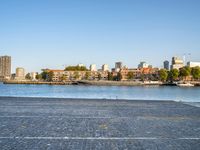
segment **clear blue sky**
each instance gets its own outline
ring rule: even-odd
[[[154,66],[160,67],[165,59],[171,60],[172,55],[177,55],[181,56],[185,53],[191,53],[190,59],[194,61],[200,61],[200,0],[0,0],[0,55],[11,55],[13,62],[12,66],[13,70],[18,66],[23,67],[28,71],[40,71],[41,68],[63,68],[63,65],[75,65],[78,63],[83,63],[87,65],[94,63],[99,67],[104,63],[106,63],[113,67],[115,61],[121,61],[129,67],[136,67],[140,61],[146,61]]]

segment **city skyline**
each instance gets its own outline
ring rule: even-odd
[[[192,53],[185,58],[191,61],[199,61],[200,53],[200,45],[199,41],[200,37],[199,1],[195,0],[190,1],[186,0],[175,0],[164,1],[154,0],[150,2],[146,0],[142,1],[99,1],[55,1],[51,0],[45,1],[28,1],[21,0],[17,1],[0,1],[0,18],[1,22],[0,29],[0,55],[7,55],[12,56],[12,73],[18,67],[26,68],[27,72],[34,71],[41,71],[40,68],[54,68],[63,69],[65,65],[74,65],[82,63],[88,66],[91,64],[97,64],[97,69],[106,62],[112,69],[114,66],[114,62],[121,61],[129,67],[137,67],[139,62],[144,61],[156,67],[162,67],[165,60],[171,61],[171,57],[175,56],[184,57],[182,55]]]
[[[163,61],[163,65],[160,67],[154,66],[151,64],[149,64],[145,61],[140,61],[136,68],[132,66],[128,66],[122,62],[114,62],[114,67],[111,66],[111,68],[109,65],[104,63],[99,66],[98,66],[95,64],[91,64],[88,66],[82,63],[77,64],[73,65],[71,64],[63,66],[65,68],[50,68],[48,67],[40,68],[40,71],[32,71],[34,70],[29,71],[25,70],[28,69],[21,66],[15,67],[17,68],[12,68],[12,65],[11,56],[6,55],[2,56],[0,56],[0,58],[9,58],[9,61],[10,67],[7,68],[7,70],[10,70],[10,74],[13,73],[19,74],[19,75],[16,76],[22,76],[20,75],[22,74],[29,73],[39,73],[44,70],[57,70],[59,71],[64,70],[69,67],[86,67],[84,68],[89,70],[87,71],[92,71],[96,72],[101,71],[111,71],[111,73],[114,69],[116,73],[117,72],[121,69],[123,68],[130,69],[136,69],[147,68],[164,69],[168,70],[173,69],[179,69],[185,66],[193,67],[200,66],[200,62],[196,62],[192,61],[186,59],[186,53],[183,57],[183,58],[175,56],[171,58],[171,62],[167,60]],[[0,66],[0,68],[4,67],[2,63]],[[16,70],[20,70],[21,73],[16,73],[18,72],[20,72]],[[3,61],[1,62],[3,63]]]

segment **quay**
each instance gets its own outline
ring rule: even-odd
[[[0,97],[0,149],[5,150],[18,149],[22,150],[29,149],[53,150],[66,149],[78,150],[76,149],[89,150],[113,150],[136,149],[143,150],[147,149],[152,150],[173,150],[177,149],[182,150],[198,150],[200,146],[200,107],[199,103],[186,103],[171,101],[130,100],[87,99],[37,98],[17,97]]]
[[[55,85],[71,85],[76,84],[76,83],[72,81],[64,82],[54,82],[40,81],[22,81],[12,80],[8,80],[3,82],[5,84],[40,84]]]
[[[154,83],[156,82],[151,82],[145,83],[141,82],[127,81],[97,81],[80,80],[69,81],[61,82],[55,82],[39,81],[22,81],[12,80],[8,80],[3,82],[5,84],[40,84],[57,85],[88,85],[105,86],[134,86],[151,85],[162,85],[162,83],[158,82]]]
[[[61,82],[57,82],[37,81],[23,81],[11,80],[7,80],[2,82],[5,84],[39,84],[56,85],[86,85],[103,86],[152,86],[176,86],[176,84],[174,83],[164,83],[156,81],[148,81],[144,82],[140,81],[107,81],[102,80],[98,81],[80,80],[76,80]],[[190,83],[196,86],[200,86],[200,82],[198,81],[191,81]]]

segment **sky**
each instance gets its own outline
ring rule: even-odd
[[[162,67],[164,59],[171,61],[172,56],[182,56],[186,53],[186,60],[196,61],[200,61],[200,0],[0,0],[0,55],[8,55],[12,56],[12,71],[14,72],[16,67],[24,67],[27,72],[39,71],[43,68],[62,69],[68,65],[75,65],[82,62],[84,65],[97,64],[98,69],[103,64],[107,64],[111,67],[114,67],[114,63],[119,61],[131,68],[137,67],[140,61],[144,61],[156,67]]]

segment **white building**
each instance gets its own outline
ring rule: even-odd
[[[20,67],[19,67],[17,68],[16,69],[16,74],[15,79],[18,80],[24,80],[25,78],[25,69]]]
[[[171,69],[175,69],[179,70],[181,68],[185,66],[182,64],[173,64],[175,65],[171,65]]]
[[[103,64],[102,67],[102,71],[109,71],[109,66],[107,64]]]
[[[97,71],[96,64],[91,64],[90,67],[90,71]]]
[[[172,65],[177,64],[184,64],[184,63],[183,59],[182,59],[178,57],[172,57]]]
[[[32,80],[36,80],[36,77],[37,73],[35,72],[31,72],[30,75]]]
[[[149,66],[150,65],[145,62],[140,62],[140,65],[139,63],[138,68],[148,68]]]
[[[178,69],[178,70],[183,67],[184,67],[184,61],[180,58],[176,57],[172,57],[172,62],[171,69]]]
[[[196,66],[200,67],[200,62],[189,62],[186,64],[190,67],[198,67]]]

